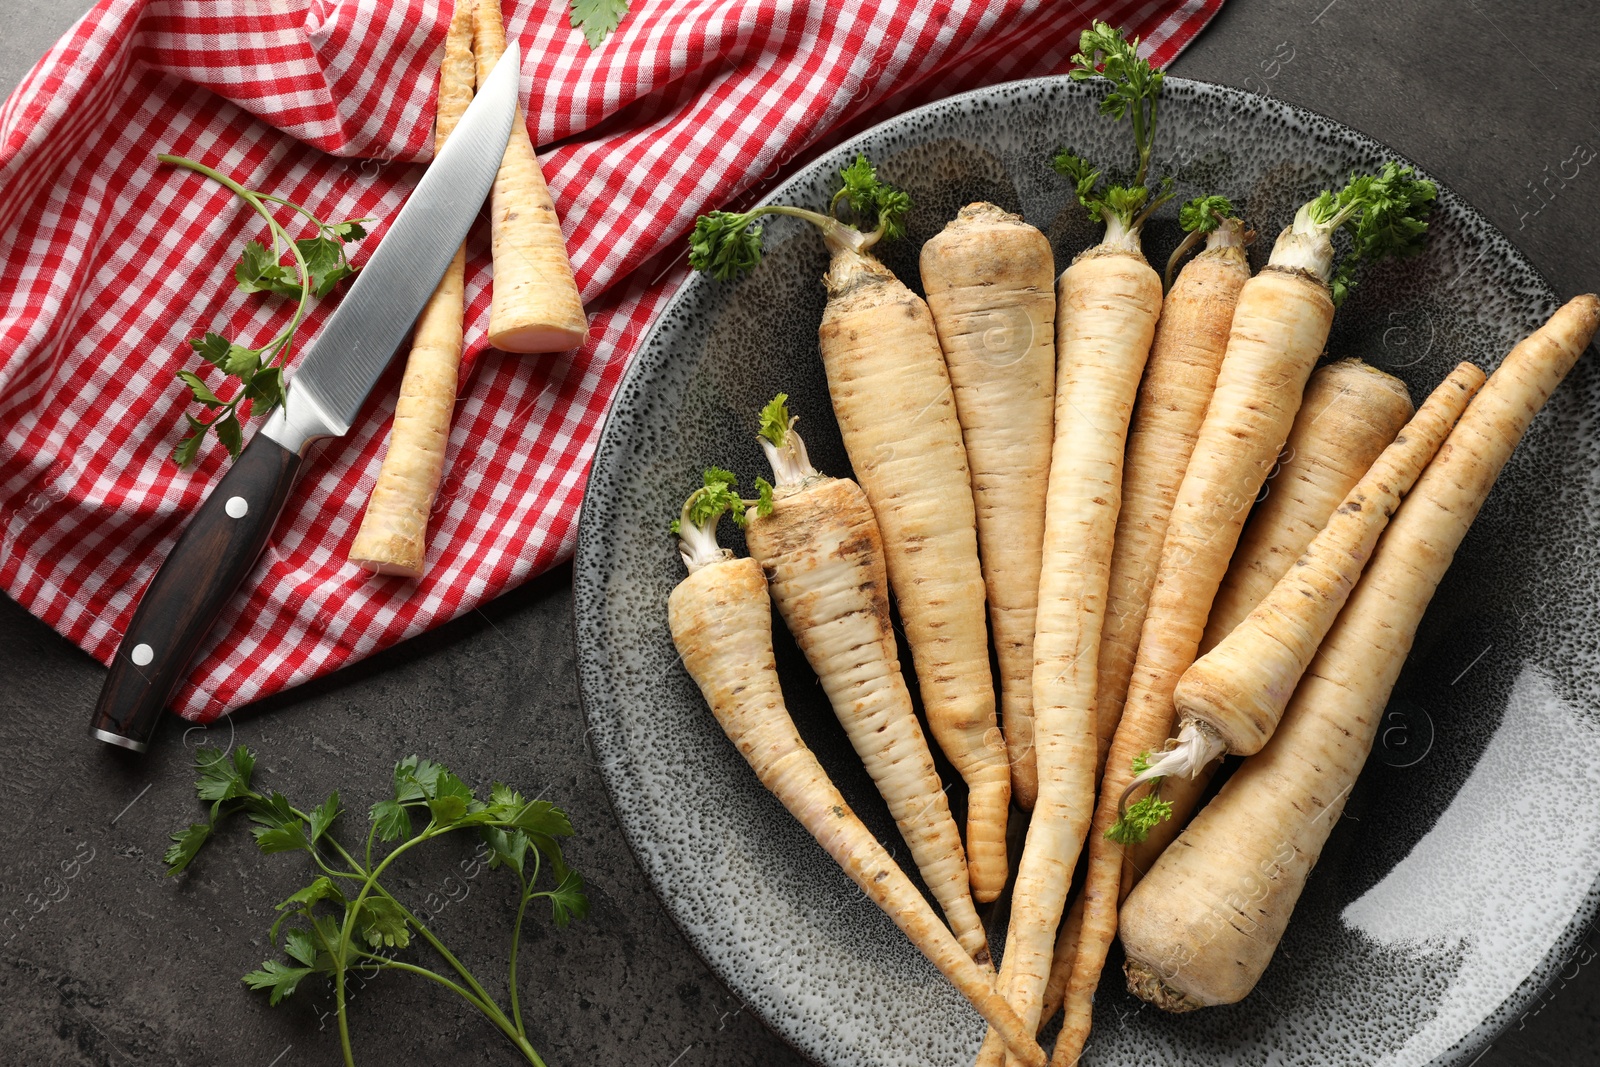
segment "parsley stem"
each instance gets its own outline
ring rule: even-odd
[[[355,954],[360,958],[373,961],[380,969],[396,970],[414,974],[446,987],[466,1000],[485,1014],[490,1016],[495,1007],[491,1002],[486,1002],[472,992],[433,970],[358,949]]]
[[[520,1011],[520,1000],[517,988],[517,956],[524,915],[531,896],[529,883],[520,871],[517,871],[521,888],[520,899],[515,921],[510,951],[508,989],[513,1018],[518,1033],[525,1037],[526,1033]]]
[[[518,1027],[514,1027],[512,1023],[492,1000],[481,999],[446,977],[430,969],[383,957],[357,949],[357,955],[374,961],[380,969],[394,970],[417,975],[441,985],[458,994],[474,1006],[503,1032],[535,1067],[546,1067]]]
[[[310,272],[302,253],[263,201],[263,196],[245,188],[235,180],[215,169],[185,157],[162,153],[156,157],[162,162],[190,169],[223,185],[244,201],[267,222],[275,242],[281,239],[293,256],[300,281],[301,295],[290,323],[267,347],[274,351],[267,361],[268,366],[285,361],[295,331],[302,320],[309,305],[312,289]],[[230,411],[243,394],[241,390],[230,403]]]
[[[479,997],[492,1003],[492,999],[475,977],[445,945],[402,903],[385,888],[374,880],[370,887],[395,905],[406,921],[410,923],[424,940],[445,960]],[[340,877],[365,879],[368,873],[330,833],[325,839],[358,874],[339,874],[323,864],[325,870]],[[371,865],[371,849],[376,826],[369,834],[367,845],[368,869]],[[290,809],[299,817],[308,822],[309,817],[296,809]]]
[[[336,954],[334,975],[335,981],[336,1015],[342,1052],[347,1067],[356,1067],[350,1038],[345,993],[345,977],[346,967],[342,954]]]

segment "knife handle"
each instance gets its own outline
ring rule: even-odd
[[[131,622],[117,650],[96,705],[90,730],[92,737],[136,751],[144,752],[167,702],[186,676],[189,664],[219,614],[253,566],[269,538],[301,464],[301,457],[259,431],[199,508],[143,594]]]

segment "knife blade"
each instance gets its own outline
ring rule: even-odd
[[[285,397],[202,504],[145,590],[118,648],[94,710],[89,734],[107,743],[142,752],[204,638],[265,547],[308,448],[318,440],[344,435],[435,288],[477,215],[499,169],[517,111],[520,56],[511,43],[432,163],[287,383]]]

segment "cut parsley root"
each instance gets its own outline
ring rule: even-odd
[[[1141,377],[1162,308],[1161,280],[1141,252],[1142,226],[1171,193],[1145,185],[1162,75],[1136,54],[1137,43],[1099,21],[1082,34],[1073,77],[1104,77],[1111,86],[1101,110],[1117,119],[1130,117],[1138,165],[1131,184],[1101,188],[1099,171],[1064,151],[1055,158],[1056,170],[1071,179],[1080,205],[1106,228],[1102,242],[1078,255],[1057,281],[1055,419],[1045,505],[1043,553],[1034,644],[1033,707],[1038,794],[1016,878],[1000,982],[1009,1002],[1036,1030],[1068,889],[1093,812],[1096,759],[1096,674],[1122,480],[1125,438]],[[996,1062],[996,1042],[987,1040],[978,1063]]]
[[[939,919],[917,888],[849,807],[799,735],[785,705],[776,669],[771,632],[772,605],[761,565],[751,558],[737,558],[716,543],[715,525],[730,510],[737,521],[745,512],[725,471],[707,471],[704,486],[691,494],[673,525],[689,575],[668,596],[669,630],[687,671],[696,682],[721,727],[761,781],[843,869],[865,895],[875,902],[1006,1040],[1023,1064],[1042,1067],[1047,1060],[1029,1030],[995,991],[992,972],[976,962]]]
[[[1272,957],[1310,872],[1370,751],[1381,717],[1428,604],[1506,461],[1539,410],[1588,345],[1600,323],[1600,299],[1591,294],[1572,299],[1547,324],[1515,347],[1479,392],[1395,515],[1365,572],[1302,680],[1276,733],[1259,753],[1249,758],[1130,894],[1121,912],[1129,991],[1171,1012],[1237,1002],[1252,990]]]
[[[181,156],[158,154],[159,161],[192,170],[228,188],[267,222],[272,239],[271,248],[254,241],[247,242],[234,272],[238,290],[247,293],[273,293],[296,301],[294,314],[287,326],[263,346],[250,349],[212,331],[188,343],[208,363],[239,383],[230,399],[225,400],[203,382],[198,371],[181,370],[177,374],[195,400],[208,411],[205,420],[185,413],[189,431],[174,448],[171,458],[181,467],[193,462],[208,432],[214,432],[235,459],[243,446],[241,403],[249,401],[251,415],[265,415],[281,402],[284,390],[283,371],[291,351],[294,336],[313,297],[322,298],[359,269],[349,262],[345,243],[365,237],[364,219],[326,224],[306,208],[274,195],[249,190],[234,179],[206,165]],[[304,217],[316,228],[316,236],[294,240],[277,220],[268,204],[284,207]],[[285,253],[293,257],[293,275],[280,261]]]
[[[1389,520],[1485,379],[1482,370],[1463,362],[1443,381],[1335,510],[1327,525],[1246,619],[1184,673],[1173,694],[1181,725],[1177,746],[1157,757],[1135,780],[1162,776],[1167,763],[1189,767],[1204,766],[1224,751],[1236,755],[1254,755],[1271,736],[1294,689],[1353,588]]]
[[[1334,510],[1413,414],[1413,405],[1403,382],[1356,359],[1346,359],[1319,368],[1311,375],[1277,469],[1269,481],[1266,498],[1254,506],[1211,609],[1198,651],[1207,653],[1254,609],[1327,523]],[[1221,761],[1211,761],[1193,777],[1177,776],[1164,779],[1160,787],[1160,810],[1167,818],[1144,820],[1145,837],[1126,846],[1120,894],[1124,897],[1182,829]]]
[[[947,368],[928,307],[869,252],[881,238],[900,234],[909,202],[905,194],[880,183],[870,162],[863,156],[841,174],[843,181],[826,214],[784,205],[767,205],[744,213],[714,212],[698,219],[691,241],[690,266],[724,280],[752,269],[761,259],[761,218],[774,213],[802,219],[819,228],[832,259],[824,281],[829,296],[818,333],[834,409],[850,459],[882,531],[889,579],[899,607],[932,734],[969,788],[967,854],[973,895],[983,903],[997,898],[1007,877],[1005,834],[1010,795],[1010,760],[997,723],[989,658],[984,586],[978,558],[974,502],[964,445]],[[859,227],[841,221],[846,209]]]
[[[499,350],[516,353],[545,353],[565,351],[583,344],[588,335],[588,322],[575,281],[559,219],[519,106],[505,153],[490,196],[492,253],[494,270],[489,331],[489,343]],[[500,0],[477,0],[474,45],[478,84],[483,84],[506,48]]]
[[[889,591],[881,536],[867,497],[854,481],[825,476],[813,468],[786,404],[787,396],[781,393],[761,413],[759,439],[773,469],[773,483],[761,482],[762,498],[753,515],[747,511],[746,537],[751,556],[764,568],[773,601],[818,678],[857,753],[885,801],[921,875],[944,912],[959,942],[980,964],[990,964],[987,937],[972,900],[962,842],[899,667],[888,602]]]
[[[1108,757],[1091,830],[1084,924],[1066,1000],[1067,1019],[1055,1053],[1058,1063],[1073,1063],[1088,1035],[1091,1000],[1116,930],[1124,845],[1139,840],[1152,823],[1168,814],[1157,795],[1146,796],[1127,818],[1122,811],[1136,758],[1161,746],[1173,728],[1172,694],[1180,675],[1193,663],[1212,602],[1225,573],[1246,514],[1286,441],[1313,365],[1324,350],[1335,309],[1351,287],[1357,263],[1420,250],[1435,193],[1432,183],[1413,179],[1409,170],[1388,163],[1377,175],[1355,176],[1337,193],[1327,191],[1303,206],[1277,240],[1267,266],[1242,286],[1216,386],[1171,513],[1125,705]],[[1347,230],[1353,248],[1337,265],[1332,235]]]
[[[980,554],[999,668],[1002,721],[1011,764],[1012,799],[1025,810],[1033,809],[1037,789],[1032,720],[1033,646],[1044,528],[1041,488],[1047,483],[1053,434],[1055,297],[1053,252],[1043,232],[990,203],[973,203],[921,248],[919,269],[952,384],[971,474]]]
[[[1220,197],[1185,204],[1181,221],[1194,234],[1206,233],[1207,248],[1186,266],[1166,295],[1128,433],[1119,510],[1110,566],[1105,617],[1098,655],[1096,690],[1097,772],[1101,770],[1121,713],[1171,510],[1216,381],[1239,293],[1250,272],[1244,251],[1245,233],[1239,220],[1224,217],[1234,208]]]
[[[385,458],[347,558],[376,573],[418,578],[423,574],[427,527],[444,466],[464,339],[464,294],[465,248],[462,244],[418,319],[400,388]],[[457,0],[446,39],[438,97],[435,150],[441,149],[470,103],[474,91],[475,63],[472,48],[474,17],[472,0]]]

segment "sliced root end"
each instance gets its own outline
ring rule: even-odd
[[[352,554],[347,558],[367,572],[377,575],[419,579],[423,574],[422,564],[404,560],[366,558]]]
[[[564,352],[581,346],[588,338],[587,328],[581,331],[562,326],[533,325],[509,327],[502,329],[491,328],[489,339],[491,345],[501,351],[518,354],[538,354]]]
[[[1172,1013],[1185,1013],[1206,1006],[1194,998],[1173,988],[1145,964],[1130,957],[1123,964],[1128,991],[1143,1000],[1165,1011]]]

